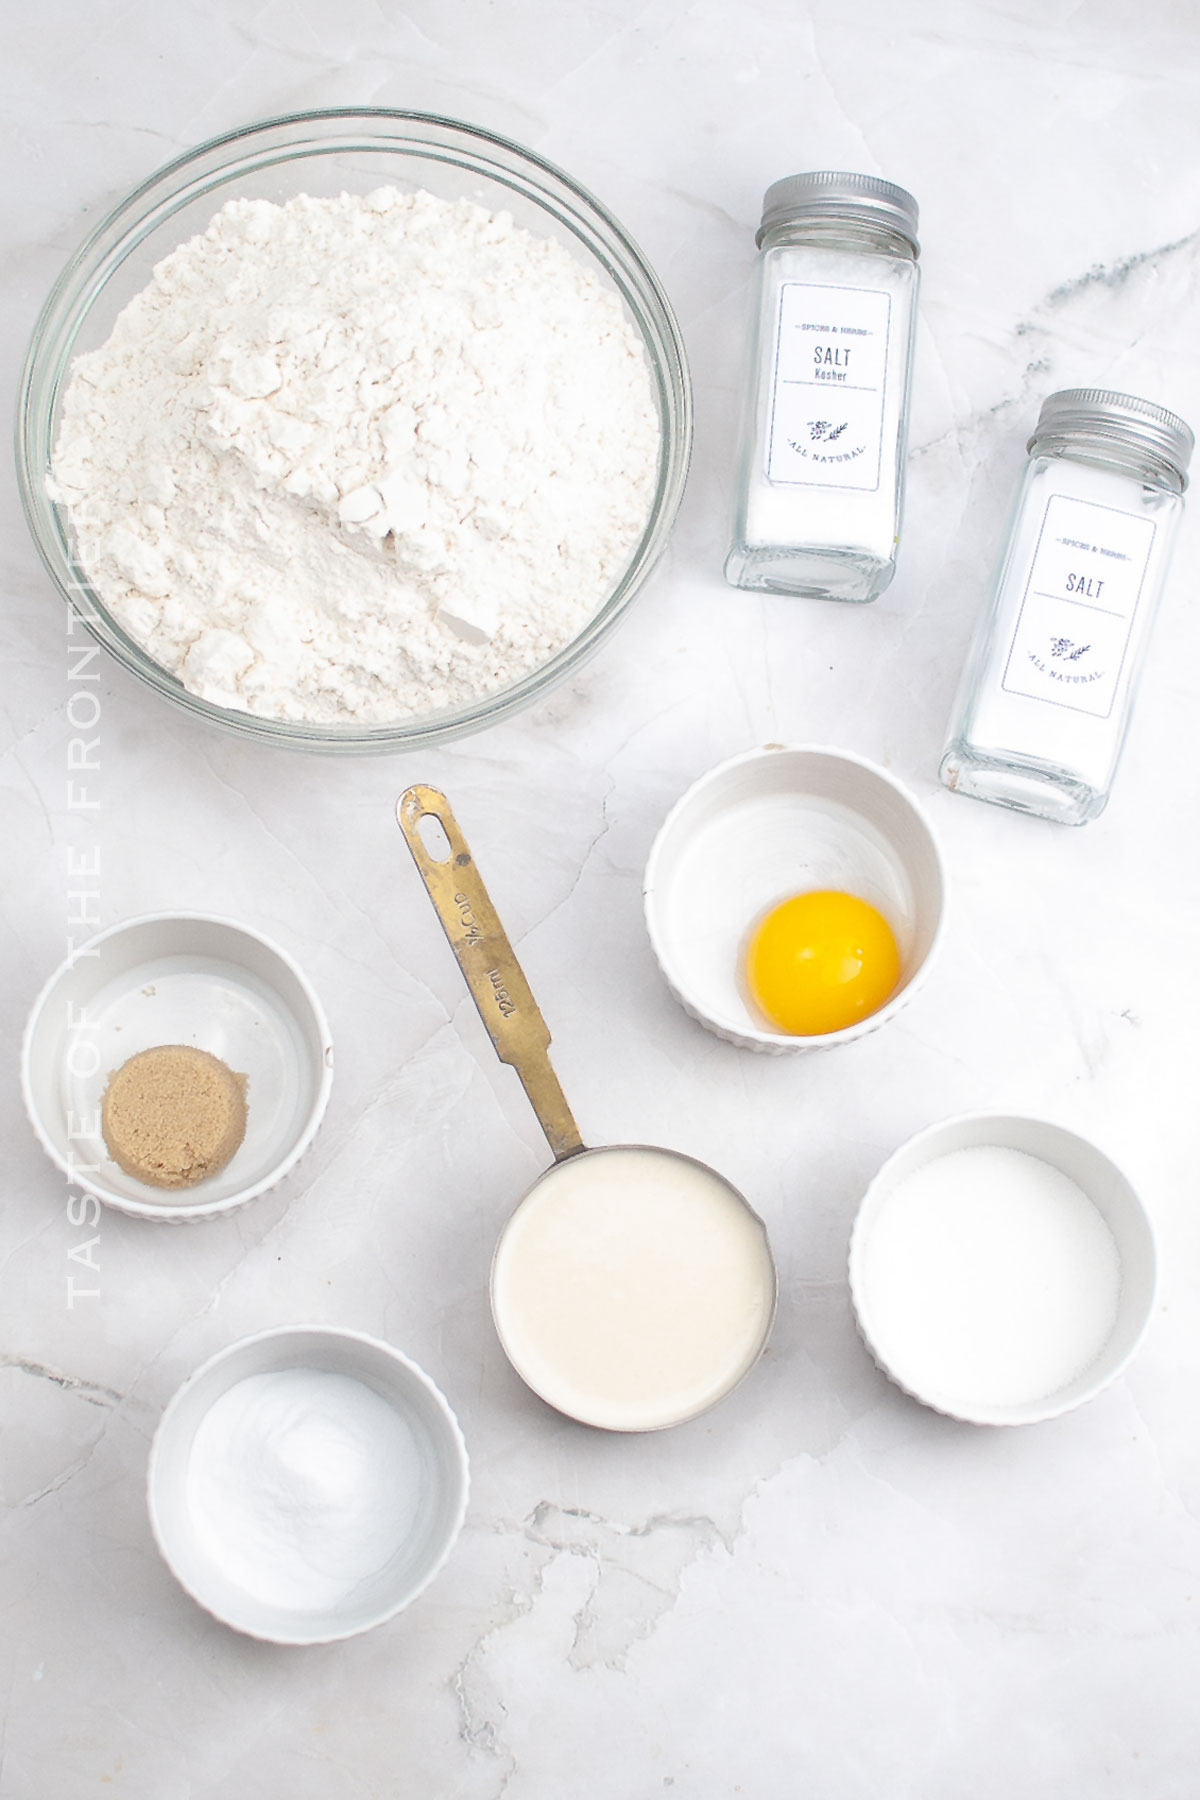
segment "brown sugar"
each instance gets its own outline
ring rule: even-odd
[[[125,1172],[150,1185],[167,1188],[190,1187],[223,1169],[240,1145],[246,1130],[246,1077],[229,1069],[220,1059],[194,1046],[164,1045],[138,1052],[110,1075],[101,1108],[102,1133],[110,1155]]]

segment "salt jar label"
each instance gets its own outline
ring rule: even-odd
[[[876,492],[879,482],[891,304],[890,296],[873,290],[785,281],[780,292],[766,475],[773,482]]]
[[[1005,691],[1104,718],[1111,713],[1141,594],[1156,529],[1154,522],[1104,505],[1059,494],[1047,502],[1001,682]]]

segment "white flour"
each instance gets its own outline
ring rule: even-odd
[[[659,427],[641,343],[613,294],[562,246],[515,228],[509,215],[386,188],[366,196],[230,201],[200,235],[169,255],[121,314],[107,344],[75,361],[54,457],[52,493],[67,504],[80,559],[101,599],[132,637],[197,695],[223,706],[294,721],[381,723],[458,707],[504,687],[547,660],[577,633],[614,585],[644,528],[655,482]]]

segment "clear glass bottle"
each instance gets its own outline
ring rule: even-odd
[[[940,767],[941,780],[954,791],[1064,823],[1083,824],[1104,810],[1121,752],[1179,517],[1194,438],[1183,419],[1146,400],[1106,390],[1072,389],[1052,394],[1043,404],[996,575],[964,669]]]
[[[919,281],[916,202],[905,190],[885,180],[849,173],[822,172],[790,176],[767,189],[758,239],[760,251],[739,459],[732,543],[725,565],[726,580],[738,587],[859,602],[873,600],[893,578],[902,511],[908,406]]]

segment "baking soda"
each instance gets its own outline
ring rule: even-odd
[[[247,1594],[268,1605],[307,1613],[332,1609],[385,1567],[410,1536],[421,1496],[421,1455],[410,1427],[380,1395],[353,1377],[316,1369],[294,1368],[252,1376],[237,1383],[214,1403],[196,1430],[186,1478],[187,1503],[196,1540],[214,1565]]]

